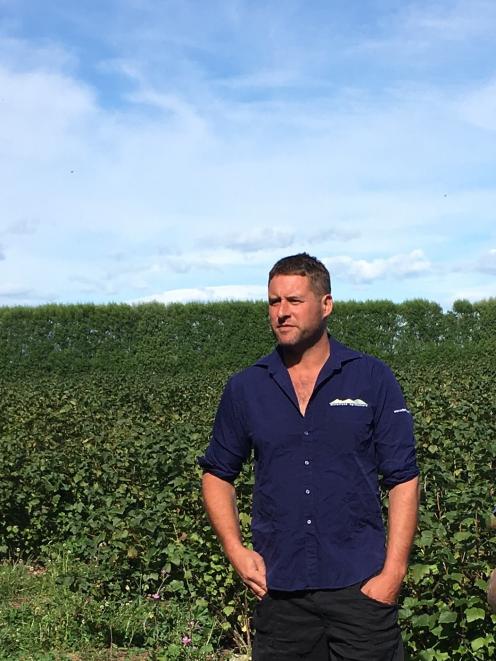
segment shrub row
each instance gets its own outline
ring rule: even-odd
[[[236,302],[180,305],[144,304],[139,306],[119,305],[48,305],[35,308],[0,308],[0,371],[5,376],[57,373],[63,375],[93,371],[136,373],[147,374],[151,372],[174,375],[193,370],[207,373],[220,367],[232,371],[249,364],[272,349],[272,340],[267,321],[266,303]],[[413,357],[426,363],[441,355],[450,360],[476,354],[484,349],[495,351],[496,298],[474,304],[460,300],[445,314],[437,303],[417,300],[396,304],[389,301],[338,302],[331,318],[330,328],[338,338],[354,347],[392,360]]]

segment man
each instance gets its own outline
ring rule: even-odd
[[[408,557],[416,527],[418,500],[418,469],[416,464],[412,420],[398,384],[388,367],[378,360],[343,346],[327,334],[327,321],[332,309],[329,272],[321,262],[304,253],[280,259],[269,272],[269,321],[278,344],[275,351],[229,379],[220,403],[209,448],[199,462],[204,469],[203,492],[206,510],[229,561],[259,601],[255,610],[254,661],[308,659],[313,661],[336,660],[398,661],[404,656],[397,620],[397,597],[407,569]],[[252,451],[255,464],[255,481],[252,512],[253,551],[245,546],[241,537],[233,482]],[[381,512],[378,477],[389,491],[387,550]]]

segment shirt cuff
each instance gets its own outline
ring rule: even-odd
[[[383,478],[382,482],[382,486],[389,489],[395,486],[409,481],[414,478],[420,474],[419,468],[414,468],[414,469],[399,471],[396,472]]]
[[[209,473],[221,479],[232,484],[238,475],[238,473],[234,474],[223,470],[216,466],[210,463],[203,457],[197,457],[197,461],[198,465],[203,469],[203,473]]]

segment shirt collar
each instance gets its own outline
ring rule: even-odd
[[[358,358],[361,358],[363,354],[348,347],[339,342],[329,335],[328,336],[330,347],[330,355],[323,367],[320,374],[319,381],[334,371],[339,369],[345,363]],[[255,365],[268,368],[270,374],[274,374],[287,369],[283,361],[280,347],[277,346],[274,351],[258,360]]]

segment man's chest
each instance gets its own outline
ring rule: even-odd
[[[310,387],[308,383],[299,384],[289,382],[283,387],[275,383],[263,385],[250,395],[250,400],[246,403],[245,421],[251,441],[257,455],[262,457],[280,453],[293,452],[303,447],[326,453],[340,454],[359,450],[369,443],[373,430],[375,409],[371,390],[365,382],[360,385],[349,383],[342,379],[331,380],[317,388]],[[302,408],[300,397],[304,398],[307,394],[306,406]]]
[[[289,371],[290,378],[297,400],[300,413],[304,416],[309,402],[314,390],[318,375],[318,371],[310,372]]]

